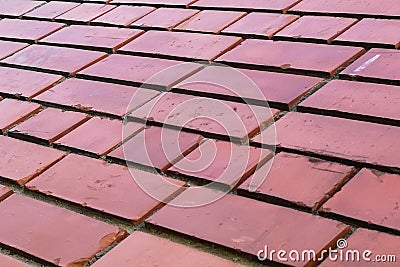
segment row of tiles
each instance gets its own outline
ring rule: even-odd
[[[333,46],[318,44],[261,40],[246,40],[239,45],[241,38],[226,36],[207,35],[196,33],[149,31],[122,48],[122,52],[134,55],[149,55],[179,59],[194,60],[212,60],[217,58],[216,62],[235,66],[245,66],[249,68],[262,68],[266,70],[282,71],[291,73],[306,72],[311,75],[326,76],[331,76],[339,69],[355,59],[358,59],[339,74],[343,77],[349,79],[357,79],[363,81],[377,81],[392,84],[399,84],[399,72],[393,70],[397,69],[400,51],[374,48],[365,53],[364,49],[353,47]],[[180,62],[173,60],[165,60],[117,54],[110,55],[100,52],[63,47],[40,45],[29,45],[17,42],[0,41],[2,64],[50,71],[65,74],[78,75],[100,79],[109,79],[120,83],[139,82],[146,82],[141,77],[151,78],[152,76],[143,75],[135,70],[142,69],[144,64],[151,74],[162,73],[152,78],[161,81],[153,81],[155,85],[168,86],[174,85],[195,72],[201,67],[197,64],[184,64],[177,68]],[[160,72],[174,66],[177,73],[166,78],[168,71]],[[75,42],[77,46],[83,46],[92,41],[79,40]],[[103,38],[98,38],[98,46],[105,42]],[[58,43],[68,43],[67,37]],[[160,38],[166,41],[159,43]],[[302,53],[302,57],[297,56]]]
[[[356,0],[332,2],[328,0],[285,0],[281,1],[271,0],[264,1],[260,0],[252,0],[248,1],[238,0],[151,0],[99,0],[98,2],[117,4],[125,4],[136,5],[141,4],[152,5],[179,6],[199,8],[238,10],[280,11],[284,13],[288,11],[295,12],[325,14],[337,14],[349,16],[370,16],[398,18],[400,15],[400,10],[396,4],[396,0],[385,0],[383,3],[372,0],[366,0],[362,1]],[[42,1],[15,0],[11,6],[9,0],[0,0],[0,13],[9,16],[20,16],[46,3]],[[70,10],[66,8],[65,12]]]
[[[194,208],[186,208],[166,206],[147,219],[149,223],[254,255],[267,244],[270,249],[278,250],[284,247],[297,250],[312,249],[319,251],[333,245],[337,239],[349,234],[350,228],[335,221],[234,195],[229,195],[211,204]],[[30,162],[30,166],[26,166],[25,174],[32,173],[37,177],[24,185],[31,190],[37,190],[49,195],[131,220],[137,224],[164,205],[146,194],[132,178],[140,176],[158,197],[166,201],[181,191],[184,184],[179,182],[158,184],[158,175],[111,164],[106,164],[102,161],[72,154],[65,157],[53,165],[52,161],[60,157],[63,153],[52,149],[1,136],[3,147],[15,158],[24,162]],[[339,214],[351,218],[399,230],[400,226],[396,213],[398,209],[395,189],[399,182],[399,176],[363,169],[332,198],[324,202],[337,191],[355,171],[351,167],[302,156],[284,153],[279,153],[269,167],[266,163],[253,176],[265,175],[265,168],[272,167],[267,177],[263,179],[256,192],[261,195],[266,195],[290,201],[310,208],[322,206],[324,211]],[[9,197],[10,191],[2,187],[2,200],[0,208],[5,218],[12,215],[12,220],[2,220],[2,243],[49,261],[62,265],[80,259],[76,264],[84,264],[96,253],[124,236],[124,232],[116,228],[83,216],[44,203],[18,196]],[[367,231],[373,237],[373,252],[379,252],[380,238],[391,240],[384,248],[395,250],[399,238]],[[190,187],[175,198],[182,201],[193,201],[196,196]],[[69,240],[69,242],[51,243],[51,247],[35,246],[35,239],[42,240]],[[218,195],[216,191],[204,188],[196,193],[203,195]],[[259,178],[252,177],[241,185],[239,192],[248,191],[249,180]],[[79,243],[79,246],[66,250],[63,244]],[[369,210],[377,205],[380,212],[371,214]],[[11,176],[3,168],[1,176],[6,178]],[[117,256],[125,258],[125,254],[113,253],[112,260]],[[48,227],[36,227],[42,224],[45,217]],[[62,223],[61,217],[70,219],[68,224]],[[351,246],[359,247],[362,243],[354,242]],[[66,231],[78,227],[81,231]],[[387,249],[386,253],[399,253]],[[9,229],[19,228],[17,233]],[[30,218],[28,225],[24,217]],[[205,223],[209,228],[200,227]],[[85,168],[75,168],[84,164]],[[287,188],[287,184],[291,184],[291,190]],[[299,177],[298,172],[306,174]],[[230,209],[233,203],[236,209]],[[83,238],[86,242],[78,242]],[[305,264],[298,261],[297,265]],[[289,173],[287,166],[291,166]],[[298,190],[299,186],[305,190]],[[364,236],[362,240],[369,239]]]
[[[67,9],[76,4],[69,2],[51,2],[25,15],[29,18],[54,19],[78,23],[89,23],[95,25],[108,25],[131,26],[172,30],[181,30],[208,33],[224,33],[245,36],[273,37],[277,39],[304,40],[310,39],[316,41],[332,42],[342,44],[355,43],[359,45],[382,46],[397,48],[400,46],[400,38],[395,34],[400,28],[400,20],[373,19],[367,18],[360,21],[352,18],[315,16],[303,16],[268,13],[250,13],[230,11],[206,10],[202,11],[189,9],[165,8],[156,9],[151,7],[139,6],[122,6],[116,7],[105,6],[112,9],[104,10],[104,6],[95,4],[83,4],[58,17],[54,14],[63,14],[63,3]],[[36,41],[53,32],[64,24],[30,20],[24,21],[6,19],[0,23],[0,33],[2,37],[21,38]],[[99,17],[98,12],[103,15]]]

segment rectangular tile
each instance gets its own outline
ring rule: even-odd
[[[188,7],[189,5],[198,0],[113,0],[113,3],[135,4],[150,4],[157,5],[176,6],[181,6]]]
[[[15,259],[9,256],[8,256],[1,254],[0,255],[0,265],[3,266],[23,267],[29,267],[29,265]]]
[[[392,126],[325,116],[291,112],[276,122],[276,141],[273,143],[280,147],[314,153],[321,155],[328,156],[337,157],[358,162],[390,167],[400,168],[400,164],[396,155],[399,155],[400,149],[400,144],[396,141],[400,133],[400,128]],[[269,127],[263,133],[252,140],[256,143],[263,144],[271,144],[270,140],[264,141],[273,135],[274,127]]]
[[[190,6],[197,7],[217,8],[232,9],[239,9],[254,10],[252,9],[259,10],[268,11],[273,10],[286,12],[290,7],[299,2],[299,0],[283,0],[279,1],[271,0],[221,0],[217,1],[213,0],[200,0],[195,2]]]
[[[24,17],[33,18],[37,18],[54,20],[57,16],[59,16],[80,5],[80,3],[68,2],[51,1],[25,14]]]
[[[13,191],[7,187],[0,185],[0,202],[7,198],[8,197],[13,194]],[[0,265],[4,259],[1,258],[1,256],[3,254],[0,254]]]
[[[147,54],[177,58],[182,58],[211,61],[225,52],[231,49],[240,43],[242,39],[238,37],[210,35],[206,34],[183,32],[150,31],[149,31],[138,38],[120,49],[122,51],[137,54]]]
[[[84,3],[63,14],[55,18],[56,20],[67,21],[74,21],[84,23],[89,23],[104,14],[110,11],[115,8],[117,6],[91,3]]]
[[[81,50],[71,48],[37,45],[32,45],[25,49],[2,61],[4,63],[12,65],[16,65],[44,70],[50,70],[59,73],[74,75],[81,70],[106,57],[106,53],[93,51]]]
[[[303,43],[280,41],[256,40],[246,40],[240,45],[218,58],[217,61],[223,63],[230,63],[243,64],[285,70],[305,71],[314,73],[320,75],[327,75],[332,76],[338,69],[364,53],[364,49],[356,47],[333,46],[321,44]],[[300,53],[303,56],[299,57]]]
[[[50,263],[61,266],[76,265],[84,265],[94,258],[97,253],[109,246],[123,239],[127,234],[125,231],[114,226],[71,211],[30,198],[15,194],[0,203],[0,212],[2,215],[2,219],[0,223],[0,235],[3,244],[19,250],[44,260]]]
[[[39,1],[19,0],[11,0],[13,1],[7,0],[0,0],[0,14],[8,16],[18,17],[41,5],[45,3],[44,1]]]
[[[156,9],[154,7],[140,6],[133,6],[121,5],[116,8],[92,21],[91,24],[95,25],[96,24],[106,24],[124,26],[128,26],[132,24],[132,23],[150,13]]]
[[[0,101],[0,114],[3,114],[0,118],[0,133],[5,133],[8,129],[17,124],[21,122],[30,116],[37,113],[42,107],[38,104],[10,99],[4,99]]]
[[[29,45],[30,44],[19,42],[6,41],[0,40],[0,60],[5,58],[21,50]]]

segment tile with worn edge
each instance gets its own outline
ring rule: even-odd
[[[39,104],[21,101],[16,100],[12,99],[4,99],[0,101],[0,114],[2,114],[0,118],[0,133],[5,133],[9,129],[15,125],[25,120],[30,116],[39,112],[42,107]]]

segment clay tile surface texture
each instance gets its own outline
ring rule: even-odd
[[[361,266],[399,266],[400,254],[400,40],[400,0],[0,0],[0,267],[26,266],[105,267],[158,267],[291,266],[302,267]]]

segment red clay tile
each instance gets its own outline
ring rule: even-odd
[[[196,249],[162,238],[150,235],[136,230],[133,234],[91,266],[96,267],[123,266],[165,266],[184,267],[188,266],[195,267],[213,266],[228,267],[239,267],[240,265]],[[157,254],[157,258],[153,256]]]
[[[358,261],[356,256],[354,262],[350,256],[350,261],[332,261],[327,259],[319,266],[324,267],[333,267],[342,266],[346,267],[359,266],[365,266],[378,267],[383,265],[385,266],[394,267],[398,266],[391,256],[395,256],[397,260],[400,254],[400,237],[387,234],[380,232],[358,228],[347,240],[347,247],[342,250],[344,255],[350,255],[351,251],[358,251],[360,254],[360,260]],[[366,251],[371,251],[371,254],[367,256],[363,259],[363,253]],[[390,256],[393,259],[389,259]]]
[[[113,150],[116,146],[122,142],[123,130],[123,125],[121,121],[117,120],[112,120],[95,117],[55,142],[57,144],[81,150],[93,153],[101,156],[106,154]],[[144,125],[132,122],[132,135],[143,129]]]
[[[238,37],[228,36],[222,36],[203,34],[199,33],[181,32],[151,31],[148,31],[138,38],[120,49],[125,52],[151,54],[166,56],[171,57],[186,58],[211,61],[240,43],[242,39]]]
[[[313,40],[321,40],[325,41],[330,44],[332,41],[334,39],[353,25],[359,20],[351,18],[336,17],[320,16],[304,16],[299,19],[276,34],[275,33],[275,37],[282,38],[292,38],[302,40],[312,39]]]
[[[335,112],[355,114],[383,119],[400,120],[399,108],[400,102],[400,92],[397,86],[357,82],[338,80],[333,80],[323,87],[300,104],[298,110],[309,110],[309,109],[321,111],[321,110]]]
[[[334,195],[328,202],[324,204],[322,210],[327,212],[334,213],[371,223],[399,230],[400,228],[400,219],[398,215],[399,206],[397,189],[400,184],[400,175],[384,173],[367,169],[362,169],[359,173],[344,186],[341,191]]]
[[[143,31],[139,30],[131,29],[108,27],[87,26],[81,25],[71,25],[49,36],[41,41],[42,42],[48,44],[57,44],[65,46],[69,45],[69,46],[81,48],[92,47],[101,48],[113,51],[115,51],[124,45],[130,42],[143,33]]]
[[[187,7],[194,2],[198,0],[113,0],[113,3],[118,3],[137,4],[149,4],[158,5],[177,6],[182,6]]]
[[[10,128],[14,125],[19,123],[23,121],[30,116],[38,112],[41,108],[41,106],[37,104],[9,99],[5,99],[0,102],[0,114],[2,114],[0,120],[0,133],[4,133]]]
[[[204,10],[189,19],[176,27],[174,29],[203,32],[215,33],[217,34],[221,32],[221,31],[247,14],[248,13],[242,12],[227,11],[209,10]]]
[[[62,208],[45,203],[29,198],[17,195],[13,195],[0,203],[0,211],[2,215],[2,219],[0,223],[0,234],[2,243],[25,252],[54,264],[61,266],[85,266],[97,253],[116,242],[121,240],[126,235],[125,231],[111,225]]]
[[[36,97],[35,100],[72,107],[86,111],[94,111],[116,115],[121,117],[125,115],[127,112],[140,106],[159,94],[159,91],[150,90],[115,84],[106,83],[95,81],[76,79],[72,78],[65,81],[51,89]]]
[[[28,46],[28,44],[24,43],[15,42],[7,41],[0,40],[0,60],[5,58],[15,53]]]
[[[114,215],[131,220],[136,223],[139,223],[156,209],[164,204],[154,199],[141,189],[132,176],[141,176],[141,179],[148,179],[150,182],[157,178],[157,174],[150,173],[137,170],[130,170],[126,167],[118,165],[107,164],[106,162],[82,156],[71,154],[54,166],[31,182],[26,185],[30,190],[37,190],[46,194],[50,195]],[[166,200],[177,193],[177,187],[170,185],[166,185],[162,187],[153,186],[153,190],[157,190],[157,195]]]
[[[276,155],[273,160],[269,161],[255,172],[255,174],[245,181],[240,187],[241,190],[250,191],[262,196],[271,196],[279,199],[283,199],[311,209],[316,210],[325,202],[328,196],[332,196],[344,183],[354,171],[353,168],[339,164],[318,159],[294,154],[290,154],[282,152]]]
[[[252,174],[259,163],[267,160],[267,158],[272,156],[270,151],[248,146],[238,145],[228,142],[212,140],[207,140],[196,149],[168,170],[198,179],[226,184],[227,184],[231,187],[235,187]]]
[[[382,49],[375,48],[370,50],[364,55],[358,59],[341,73],[341,75],[361,80],[365,80],[368,81],[373,80],[377,80],[390,83],[400,84],[400,72],[394,70],[398,69],[400,61],[400,50],[396,50]]]
[[[62,79],[62,76],[44,73],[35,72],[26,70],[10,68],[0,67],[0,92],[7,94],[27,97],[30,99],[52,87],[54,83],[55,83]]]
[[[1,185],[0,186],[0,202],[5,199],[11,195],[12,195],[13,191],[10,189]],[[2,260],[1,255],[0,253],[0,266],[5,266],[1,264]]]
[[[89,119],[90,117],[85,114],[81,113],[59,110],[61,109],[47,108],[36,115],[23,122],[9,131],[10,134],[27,136],[40,139],[48,142],[52,143],[68,133]]]
[[[400,8],[398,4],[397,0],[385,0],[384,2],[372,0],[341,0],[337,1],[325,0],[303,0],[298,4],[289,10],[292,11],[298,11],[312,13],[326,13],[346,15],[360,15],[387,16],[391,16],[398,17],[400,13]]]
[[[82,77],[95,77],[102,80],[109,80],[118,83],[140,85],[144,83],[170,88],[197,71],[202,67],[198,64],[192,63],[185,63],[177,61],[161,59],[141,57],[122,55],[112,55],[79,73]],[[171,72],[167,70],[171,68]]]
[[[383,125],[372,123],[310,114],[298,113],[289,113],[279,120],[276,124],[276,144],[281,147],[311,152],[323,155],[343,158],[359,162],[399,168],[400,164],[397,157],[400,151],[400,144],[396,141],[400,133],[400,128],[392,126]],[[263,138],[270,136],[274,129],[272,126],[254,139],[254,143],[264,143]]]
[[[92,21],[92,24],[96,23],[103,24],[107,24],[123,26],[128,26],[156,9],[154,7],[140,6],[129,6],[121,5],[109,12]]]
[[[224,98],[230,97],[234,98],[245,99],[250,103],[265,104],[266,101],[280,104],[286,109],[291,108],[300,98],[306,94],[323,80],[319,78],[288,74],[259,71],[254,70],[236,69],[227,68],[222,66],[209,66],[183,81],[175,87],[174,91],[181,91],[205,94],[209,93]]]
[[[140,19],[136,21],[131,24],[132,25],[143,27],[150,27],[166,29],[170,30],[199,12],[199,10],[188,9],[172,8],[159,8],[154,11]]]
[[[0,266],[18,267],[29,267],[29,265],[19,261],[11,257],[4,255],[0,254]]]
[[[167,228],[177,232],[231,248],[237,251],[241,251],[255,255],[267,245],[269,251],[284,249],[288,251],[293,250],[301,251],[312,249],[318,253],[323,249],[334,245],[337,239],[342,237],[349,232],[349,227],[338,222],[309,214],[233,195],[228,195],[210,204],[192,208],[166,206],[148,219],[148,223]],[[185,191],[176,198],[184,201],[193,202],[207,195],[220,195],[214,191],[204,189],[196,193]],[[293,262],[289,260],[284,264],[292,264],[304,266],[305,262]]]
[[[0,35],[2,38],[32,41],[36,42],[41,39],[61,29],[66,24],[45,21],[27,20],[8,19],[0,20]]]
[[[199,0],[190,6],[199,7],[217,8],[240,9],[248,9],[253,10],[251,9],[264,10],[277,10],[281,11],[286,12],[290,7],[299,2],[299,0],[282,0],[278,1],[272,0],[221,0],[217,1],[213,0]]]
[[[336,70],[364,53],[364,49],[356,47],[333,46],[321,44],[303,43],[279,41],[275,42],[266,40],[245,40],[242,44],[230,51],[220,57],[217,61],[224,62],[247,64],[284,69],[303,70],[312,71],[321,74],[326,74],[333,75]]]
[[[291,15],[268,13],[251,13],[246,16],[227,28],[222,32],[227,33],[231,33],[249,36],[247,35],[265,36],[271,38],[280,30],[299,18],[299,16],[295,15]]]
[[[196,97],[187,95],[171,93],[164,93],[131,113],[130,116],[145,120],[149,120],[177,127],[181,127],[205,133],[234,138],[244,142],[247,138],[252,136],[259,131],[261,127],[269,123],[279,111],[274,109],[269,109],[265,107],[255,106],[251,106],[241,103],[236,103],[220,100],[202,97]]]
[[[0,0],[0,14],[8,16],[20,16],[29,11],[45,3],[44,1],[39,1],[19,0]]]
[[[49,148],[3,136],[0,136],[0,176],[4,178],[18,182],[21,185],[27,182],[45,170],[60,159],[65,155],[63,152]]]
[[[39,7],[24,15],[24,17],[34,18],[38,18],[54,20],[55,18],[80,5],[80,3],[67,2],[51,1],[42,6]]]
[[[200,135],[176,131],[167,128],[153,127],[145,129],[128,141],[122,146],[108,155],[110,157],[125,160],[133,163],[152,167],[164,171],[171,167],[172,165],[198,146],[203,139]]]
[[[89,23],[104,14],[116,8],[116,6],[90,3],[84,3],[63,14],[57,17],[56,16],[56,20],[69,21],[76,21],[80,22]]]
[[[71,48],[37,45],[32,45],[25,49],[2,61],[4,63],[17,65],[34,68],[52,70],[57,72],[68,73],[74,75],[79,71],[104,58],[108,55],[105,53],[93,51],[81,50]]]
[[[400,31],[400,20],[390,20],[376,19],[364,18],[359,22],[348,30],[335,39],[335,41],[339,41],[342,43],[348,43],[348,42],[360,44],[368,44],[369,46],[377,44],[381,46],[381,44],[396,48],[400,48],[400,37],[397,35],[395,33]]]

